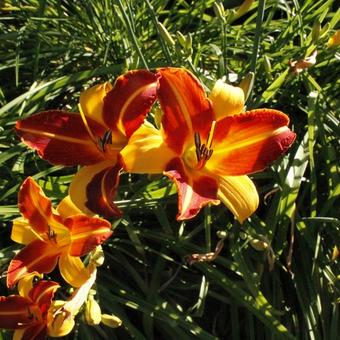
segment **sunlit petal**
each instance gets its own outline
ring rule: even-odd
[[[22,279],[19,280],[17,287],[18,291],[20,296],[28,297],[29,295],[29,293],[33,287],[33,281],[35,277],[40,277],[41,279],[43,275],[38,273],[39,272],[33,272],[33,273],[25,275]]]
[[[74,215],[81,214],[83,213],[74,203],[71,199],[72,198],[68,195],[63,199],[62,200],[57,207],[57,210],[60,215],[64,218]]]
[[[262,170],[287,150],[291,145],[295,139],[295,133],[289,130],[287,126],[289,122],[288,117],[280,111],[265,109],[257,109],[242,114],[229,117],[217,122],[212,149],[214,150],[211,158],[206,165],[209,170],[221,175],[230,175],[234,176],[248,174]]]
[[[93,164],[104,159],[104,155],[90,136],[79,114],[75,114],[62,111],[45,111],[16,122],[16,131],[26,145],[38,151],[39,156],[53,164],[60,164],[69,166],[76,165],[86,165]],[[95,136],[102,137],[107,129],[103,126],[88,118],[87,123],[90,129]]]
[[[15,242],[26,245],[36,239],[37,237],[36,233],[34,233],[31,226],[27,220],[23,218],[18,218],[13,221],[13,223],[11,235],[11,239]]]
[[[218,182],[212,176],[196,173],[190,173],[186,171],[180,158],[175,158],[167,165],[167,169],[164,174],[174,181],[178,192],[178,211],[177,220],[189,219],[195,217],[202,207],[210,203],[216,205],[220,203],[217,197]]]
[[[112,85],[108,82],[104,83],[93,86],[86,90],[81,93],[80,98],[80,104],[83,112],[86,116],[86,118],[91,118],[99,123],[104,126],[106,125],[103,118],[104,99],[108,92],[112,89]]]
[[[87,254],[105,241],[112,235],[111,224],[107,221],[103,219],[94,217],[89,217],[85,215],[75,215],[66,219],[64,223],[69,228],[71,236],[71,243],[69,249],[69,254],[72,256],[83,256]]]
[[[249,177],[245,176],[225,176],[219,178],[219,184],[218,197],[231,211],[239,221],[241,223],[246,219],[252,214],[254,213],[257,208],[259,203],[259,199],[257,191],[255,186]]]
[[[90,275],[88,270],[83,263],[79,257],[71,256],[66,252],[60,256],[59,262],[59,266],[60,272],[63,277],[68,283],[74,287],[80,287],[83,283],[89,279]]]
[[[106,217],[117,217],[121,216],[121,212],[113,202],[119,181],[119,173],[122,166],[112,161],[106,161],[90,166],[86,166],[80,169],[73,179],[70,186],[69,193],[73,203],[86,214],[92,215],[97,213]]]
[[[158,96],[163,112],[162,123],[164,130],[166,144],[178,154],[182,152],[183,148],[188,141],[194,142],[194,133],[198,132],[205,138],[211,125],[211,121],[215,119],[210,102],[207,98],[203,89],[197,78],[187,70],[178,68],[164,68],[157,70],[161,76],[159,81],[160,85],[158,91]]]
[[[145,70],[135,70],[126,73],[117,78],[112,90],[107,95],[104,99],[104,119],[107,126],[114,131],[118,130],[125,136],[129,137],[142,123],[145,117],[150,110],[156,98],[157,80],[158,75]]]
[[[151,174],[156,173],[162,173],[170,160],[177,156],[165,143],[162,135],[160,131],[149,125],[143,124],[131,137],[128,144],[121,152],[124,170],[128,172],[139,173],[147,173]]]
[[[242,89],[225,83],[221,80],[218,80],[215,84],[210,94],[209,99],[211,100],[213,109],[215,114],[216,120],[219,120],[227,116],[238,114],[243,111],[244,103],[244,93]]]

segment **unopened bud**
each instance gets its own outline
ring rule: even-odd
[[[89,297],[87,301],[85,306],[85,310],[84,315],[85,313],[85,318],[86,322],[90,325],[98,325],[101,321],[101,309],[98,303],[94,298],[93,295],[89,295]]]
[[[254,1],[255,0],[245,0],[237,10],[235,15],[234,18],[235,19],[239,18],[240,17],[246,13],[247,13],[251,6]]]
[[[239,87],[243,90],[244,94],[245,101],[247,100],[252,90],[254,83],[254,74],[253,72],[249,72],[242,80],[240,84],[239,83]]]
[[[263,251],[267,249],[268,249],[268,243],[262,240],[256,239],[251,239],[249,242],[252,247],[256,250],[259,251]]]
[[[270,60],[267,55],[264,55],[264,65],[265,71],[269,74],[271,74],[272,69]]]
[[[168,31],[162,23],[158,22],[157,21],[157,26],[160,33],[160,34],[163,38],[169,45],[174,46],[175,44],[175,42]]]
[[[121,326],[122,322],[123,321],[116,316],[107,314],[102,314],[101,317],[101,322],[107,326],[112,328],[116,328],[120,326]]]
[[[319,38],[321,29],[321,24],[319,20],[317,19],[314,23],[312,29],[312,42],[316,43]]]
[[[97,246],[93,252],[92,251],[90,262],[94,264],[96,267],[101,266],[104,262],[105,258],[104,256],[104,252],[101,246]]]
[[[186,37],[179,31],[177,31],[176,34],[179,44],[184,48],[186,48]]]
[[[214,12],[217,18],[223,21],[225,21],[224,8],[223,3],[219,1],[215,1],[217,2],[214,2],[213,7]]]

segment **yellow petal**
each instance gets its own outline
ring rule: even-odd
[[[20,244],[24,244],[25,245],[30,243],[34,240],[37,239],[37,235],[33,232],[32,228],[26,219],[22,218],[18,218],[13,221],[12,233],[11,234],[11,239],[16,242]]]
[[[33,281],[35,276],[42,278],[43,276],[43,274],[39,274],[38,272],[33,272],[29,274],[24,276],[23,278],[19,280],[17,288],[18,288],[19,295],[25,297],[29,297],[29,293],[30,291],[33,287]]]
[[[88,269],[84,265],[80,258],[68,255],[68,253],[63,253],[59,259],[59,266],[60,272],[63,277],[68,283],[74,287],[80,287],[83,283],[89,279],[90,275]]]
[[[102,125],[107,126],[104,122],[102,114],[103,112],[104,98],[108,92],[112,89],[112,85],[108,82],[102,84],[96,85],[88,89],[81,93],[80,98],[80,105],[82,110],[86,117],[95,120]]]
[[[242,89],[225,83],[221,80],[218,80],[215,84],[210,94],[209,99],[211,100],[213,109],[217,120],[219,120],[227,116],[238,114],[243,111],[244,103],[244,93]]]
[[[340,30],[338,30],[329,38],[328,43],[328,48],[339,45],[340,43]]]
[[[176,157],[176,153],[169,148],[167,146],[164,142],[162,134],[160,131],[149,125],[143,124],[131,137],[128,144],[121,152],[122,158],[123,158],[124,168],[127,172],[138,173],[147,173],[151,174],[162,173],[170,160]]]
[[[72,198],[68,195],[60,202],[57,208],[58,213],[64,218],[66,218],[73,215],[81,214],[83,213],[74,203],[71,199]]]
[[[88,200],[87,193],[87,187],[95,175],[96,175],[106,168],[111,166],[113,167],[116,163],[112,160],[108,161],[104,161],[93,165],[87,166],[82,167],[73,178],[69,190],[69,194],[73,204],[77,207],[84,213],[91,216],[95,214],[90,210],[85,205]]]
[[[60,300],[56,300],[52,302],[52,303],[48,311],[47,320],[48,335],[52,337],[61,337],[66,335],[70,333],[75,325],[74,316],[70,312],[64,310],[63,307],[65,305],[65,301]]]
[[[256,188],[254,184],[248,176],[226,176],[224,177],[219,177],[219,188],[217,196],[231,211],[239,221],[241,224],[246,219],[252,214],[254,213],[257,208],[259,203],[259,199],[258,194]]]

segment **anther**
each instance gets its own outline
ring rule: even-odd
[[[199,162],[201,159],[201,141],[200,136],[198,132],[195,132],[194,137],[195,141],[196,153],[197,161]]]

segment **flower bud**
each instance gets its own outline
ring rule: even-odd
[[[314,23],[312,29],[312,42],[315,43],[316,43],[319,38],[321,29],[321,24],[319,20],[317,19]]]
[[[243,91],[244,93],[244,100],[246,101],[248,98],[252,90],[254,83],[254,74],[253,72],[249,72],[242,80],[239,86]]]
[[[101,317],[101,322],[107,326],[112,328],[116,328],[120,326],[121,326],[122,322],[117,316],[106,314],[102,314]]]
[[[98,325],[101,321],[101,309],[99,305],[92,295],[90,294],[85,306],[85,312],[84,310],[85,318],[86,322],[90,325]]]
[[[162,23],[158,22],[157,21],[157,26],[160,34],[163,38],[169,45],[174,46],[175,44],[175,42],[168,31]]]

